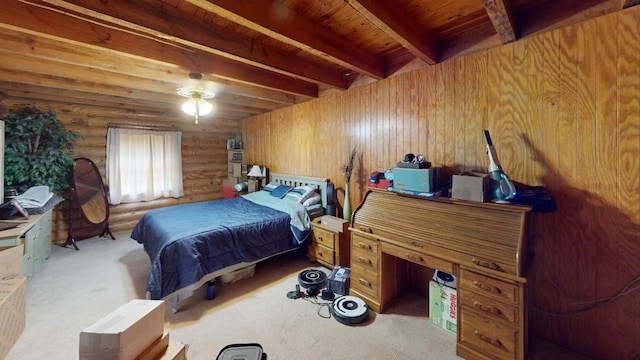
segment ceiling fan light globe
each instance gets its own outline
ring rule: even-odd
[[[196,112],[196,100],[192,99],[187,100],[182,106],[182,111],[191,116],[194,116]]]
[[[201,116],[205,116],[209,114],[213,109],[213,105],[210,103],[204,100],[200,100],[198,101],[199,115]]]
[[[208,102],[204,100],[200,99],[191,98],[182,105],[182,111],[191,116],[194,116],[196,113],[196,108],[198,111],[198,115],[203,116],[208,115],[213,109],[213,105]]]

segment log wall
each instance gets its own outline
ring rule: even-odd
[[[582,23],[364,86],[244,120],[242,126],[247,162],[265,164],[273,172],[328,177],[335,183],[340,205],[344,202],[342,169],[353,146],[358,147],[358,159],[351,182],[351,203],[358,204],[365,193],[369,172],[389,169],[407,153],[422,154],[435,165],[443,166],[445,175],[470,170],[486,171],[488,163],[482,136],[482,129],[490,130],[502,166],[512,180],[531,185],[543,185],[557,201],[559,209],[553,213],[531,215],[530,248],[536,254],[528,273],[531,293],[530,327],[533,334],[598,359],[640,359],[640,291],[636,291],[640,274],[640,60],[640,8],[636,7]]]
[[[134,112],[108,108],[68,105],[53,102],[49,103],[40,101],[36,102],[13,99],[3,99],[2,104],[3,108],[16,110],[23,107],[37,107],[44,110],[53,109],[67,129],[81,134],[83,138],[74,143],[74,157],[86,157],[94,161],[104,179],[105,175],[107,130],[110,123],[144,124],[166,126],[175,125],[182,132],[183,182],[185,196],[179,199],[165,198],[147,202],[133,203],[110,206],[110,226],[113,233],[130,231],[147,210],[177,204],[223,198],[221,184],[228,174],[226,142],[239,130],[239,124],[234,121],[223,121],[212,119],[201,119],[200,124],[195,126],[192,117],[140,111]],[[54,209],[52,241],[56,244],[64,244],[68,235],[69,202],[65,201]],[[74,228],[86,227],[75,212],[72,218]]]

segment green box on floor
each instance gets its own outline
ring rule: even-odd
[[[447,286],[439,284],[435,281],[429,281],[429,315],[431,322],[455,334],[457,331],[457,316],[458,312],[457,305],[457,294],[456,290]]]

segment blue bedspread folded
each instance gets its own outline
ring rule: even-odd
[[[154,210],[147,212],[132,231],[131,237],[143,245],[151,260],[151,269],[147,285],[147,290],[151,299],[160,299],[196,282],[206,275],[232,265],[244,262],[253,262],[292,249],[300,244],[293,233],[305,233],[309,225],[305,222],[301,228],[293,232],[292,217],[289,213],[250,201],[241,196],[236,198],[179,205]]]

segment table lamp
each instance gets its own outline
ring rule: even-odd
[[[259,165],[253,165],[251,169],[247,175],[249,184],[248,187],[248,191],[251,192],[259,190],[260,179],[264,177],[265,177],[265,175]]]

